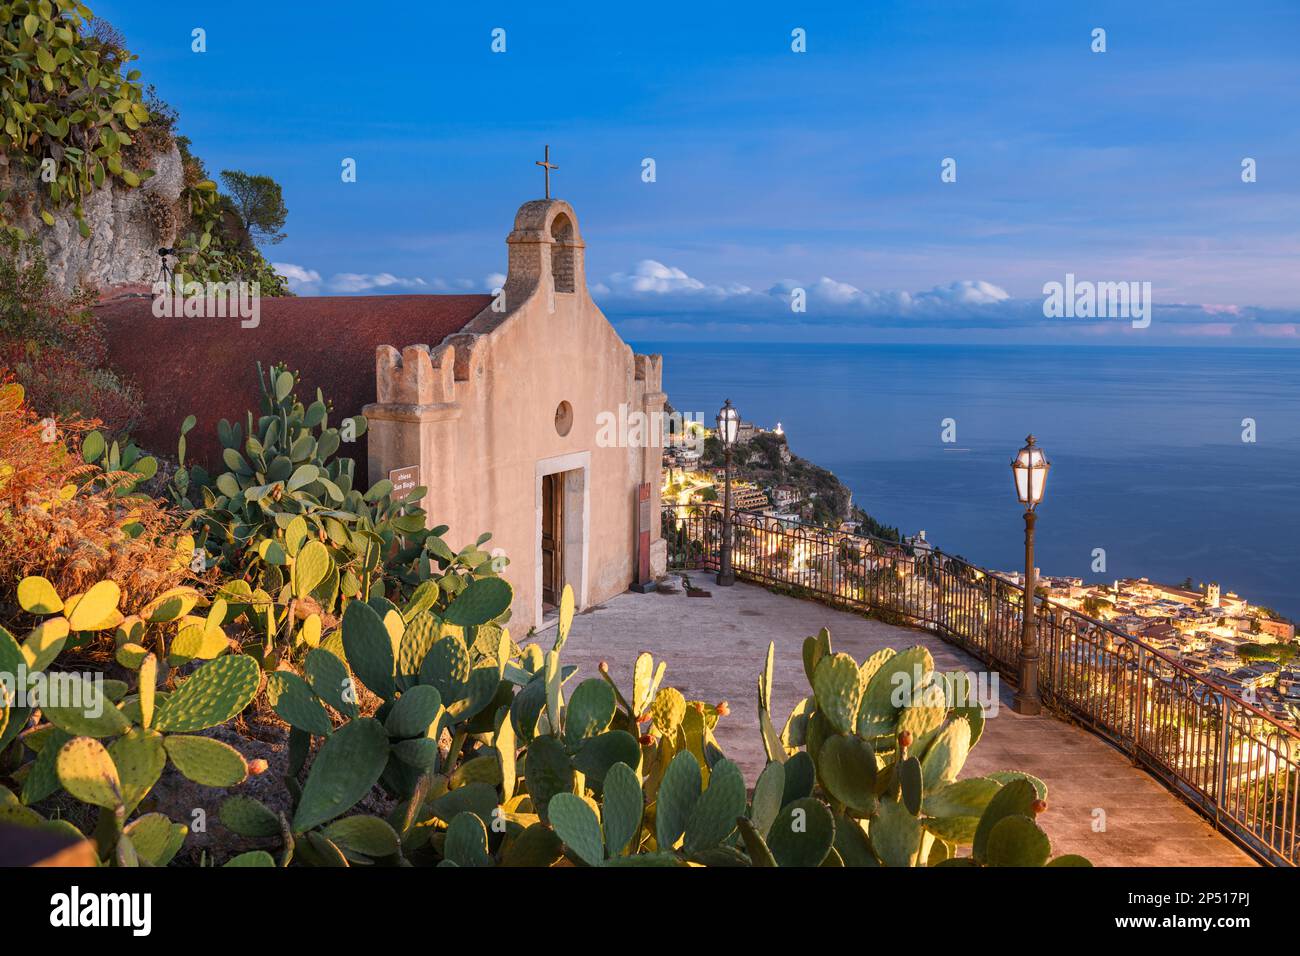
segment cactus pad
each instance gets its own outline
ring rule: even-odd
[[[123,802],[119,776],[111,756],[99,741],[89,737],[76,737],[66,743],[58,752],[56,767],[60,783],[72,796],[85,803],[111,809],[120,808]]]
[[[454,598],[444,614],[444,621],[461,627],[487,624],[503,614],[509,609],[513,594],[510,586],[503,578],[480,578],[472,581],[467,588]]]
[[[921,760],[926,790],[936,789],[955,780],[964,765],[970,750],[971,731],[969,723],[963,718],[957,718],[942,729],[926,750]]]
[[[548,805],[548,814],[551,825],[570,850],[584,862],[592,866],[600,865],[604,858],[604,850],[601,826],[596,814],[586,800],[571,793],[558,793],[551,798]]]
[[[781,810],[768,833],[766,844],[778,865],[782,867],[816,867],[823,863],[834,842],[835,824],[829,808],[821,801],[812,797],[804,797],[788,804]]]
[[[129,721],[114,705],[104,692],[101,686],[79,674],[70,673],[62,675],[58,686],[59,705],[52,705],[42,700],[44,716],[53,724],[71,735],[104,738],[125,732],[130,726]]]
[[[688,856],[717,847],[729,838],[736,828],[736,819],[744,814],[746,806],[746,790],[743,778],[737,766],[731,761],[724,758],[712,766],[707,788],[695,804],[685,826],[683,848]]]
[[[1016,779],[1007,783],[992,798],[980,818],[978,826],[972,840],[972,856],[977,862],[984,863],[992,831],[997,824],[1006,817],[1018,815],[1032,819],[1034,815],[1033,804],[1039,798],[1032,783],[1025,779]]]
[[[855,736],[831,736],[822,746],[817,759],[817,769],[826,791],[838,801],[859,814],[870,814],[877,804],[875,791],[877,772],[876,754],[869,743]]]
[[[385,729],[391,737],[397,739],[436,736],[436,724],[443,709],[442,699],[438,690],[430,685],[416,685],[403,693],[385,719]]]
[[[201,666],[160,705],[154,723],[156,730],[187,733],[201,730],[223,723],[242,711],[251,701],[257,692],[261,675],[257,662],[248,656],[233,654],[217,658]]]
[[[668,850],[674,847],[682,835],[700,797],[702,788],[701,769],[694,756],[688,752],[680,752],[672,759],[659,785],[656,804],[656,839],[660,850]]]
[[[620,762],[609,768],[604,780],[602,809],[605,844],[611,857],[621,855],[631,840],[639,833],[644,811],[644,797],[638,775],[628,765]]]
[[[470,655],[462,637],[455,634],[449,634],[435,641],[419,668],[419,682],[434,686],[440,693],[445,707],[462,698],[471,672]]]
[[[389,749],[387,734],[379,721],[369,718],[359,718],[344,725],[327,738],[318,751],[303,789],[303,793],[293,820],[294,832],[303,832],[342,815],[364,797],[378,780],[387,762]]]
[[[114,740],[108,747],[109,754],[117,768],[125,811],[129,815],[150,791],[161,775],[166,763],[166,757],[162,735],[154,731],[133,727],[129,732]]]
[[[575,690],[566,708],[564,733],[566,745],[574,748],[585,739],[600,733],[607,729],[614,715],[616,704],[614,691],[606,681],[598,678],[592,678],[581,683]]]
[[[922,840],[922,830],[919,819],[915,816],[899,801],[884,798],[869,823],[868,835],[872,846],[882,862],[887,866],[898,867],[917,866]]]
[[[316,736],[328,736],[332,730],[332,724],[323,706],[308,683],[297,675],[287,671],[277,671],[267,676],[266,697],[275,713],[291,725]]]
[[[849,654],[824,655],[818,661],[812,682],[819,710],[838,733],[852,733],[856,724],[858,711],[862,701],[863,688],[857,663]]]
[[[349,692],[351,677],[346,666],[338,656],[321,647],[308,651],[304,664],[304,674],[312,690],[318,697],[345,717],[354,719],[358,714],[355,691]]]
[[[534,739],[529,746],[525,760],[525,778],[529,794],[536,810],[543,820],[547,820],[547,806],[551,798],[559,793],[572,791],[574,786],[574,770],[562,744],[554,736],[544,735]]]
[[[444,849],[444,859],[452,862],[458,866],[490,866],[492,861],[487,851],[487,833],[484,823],[475,813],[463,812],[456,815],[446,831]]]
[[[342,640],[348,663],[355,674],[373,693],[385,699],[395,697],[396,689],[393,676],[395,664],[392,639],[380,615],[367,604],[355,599],[349,603],[344,613],[341,626]]]
[[[248,771],[247,763],[238,751],[221,741],[212,738],[177,734],[165,737],[164,744],[167,754],[175,766],[185,777],[204,786],[221,787],[232,787],[246,779]]]
[[[666,687],[659,690],[655,697],[651,706],[651,713],[654,729],[657,734],[664,737],[674,737],[685,716],[686,706],[685,698],[676,688]]]
[[[1000,819],[989,832],[985,853],[987,865],[999,867],[1040,867],[1046,863],[1050,854],[1050,840],[1029,816],[1013,814]]]
[[[222,824],[236,834],[247,837],[273,837],[280,833],[280,823],[275,813],[258,800],[247,796],[237,795],[228,798],[222,803],[219,812],[219,819]]]

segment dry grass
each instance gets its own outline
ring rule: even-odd
[[[15,386],[0,384],[0,583],[0,623],[18,609],[1,605],[13,601],[12,587],[26,575],[42,575],[51,581],[62,596],[83,592],[99,580],[112,579],[122,590],[121,611],[131,614],[160,593],[187,580],[188,567],[178,566],[176,547],[179,518],[153,498],[124,499],[113,495],[113,476],[107,476],[96,466],[87,466],[71,448],[95,422],[55,422],[55,440],[50,441],[49,426],[36,417]],[[93,475],[107,478],[108,488],[102,480],[93,489],[86,482]],[[134,536],[123,529],[136,523],[143,529]]]

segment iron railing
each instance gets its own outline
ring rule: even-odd
[[[1297,820],[1300,812],[1300,734],[1223,687],[1214,684],[1143,640],[1042,597],[1035,598],[1040,649],[1039,689],[1044,706],[1094,732],[1130,756],[1263,863],[1290,867],[1300,862]],[[732,565],[737,577],[929,630],[994,668],[1012,684],[1016,683],[1024,601],[1023,587],[936,549],[916,548],[869,536],[845,534],[746,511],[733,513]],[[722,526],[720,505],[666,505],[662,524],[671,568],[716,570]]]

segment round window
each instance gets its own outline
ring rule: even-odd
[[[562,437],[567,436],[571,429],[573,424],[573,413],[571,405],[566,401],[562,401],[557,407],[555,413],[555,426],[558,434]]]

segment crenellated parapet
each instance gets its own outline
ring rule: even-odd
[[[379,346],[376,351],[377,400],[379,404],[423,406],[451,403],[455,401],[454,386],[454,351],[446,345],[411,344],[399,351],[390,345]]]

